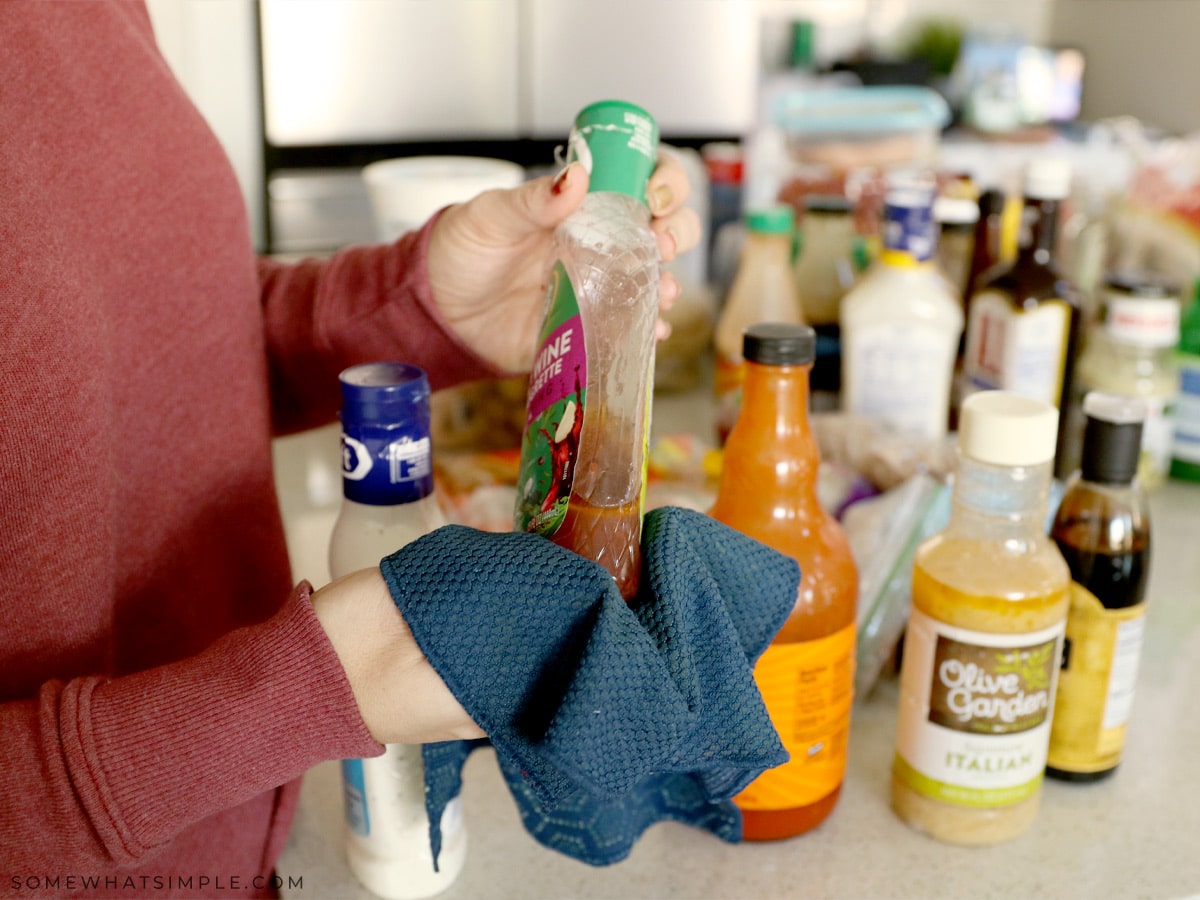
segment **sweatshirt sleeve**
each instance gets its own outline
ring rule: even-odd
[[[50,859],[62,865],[101,861],[130,865],[202,819],[295,779],[318,762],[330,759],[379,755],[383,747],[373,740],[362,721],[342,667],[310,604],[308,584],[302,584],[279,612],[265,623],[233,631],[202,653],[188,659],[111,680],[89,677],[44,683],[36,698],[0,704],[0,793],[0,834],[37,834],[37,840],[4,841],[3,862],[10,871],[33,870]]]
[[[437,309],[428,280],[427,253],[436,215],[424,227],[388,244],[350,247],[326,259],[308,259],[292,265],[261,257],[259,271],[276,433],[288,433],[333,421],[340,404],[337,374],[349,365],[389,359],[412,363],[425,368],[434,391],[472,380],[501,377],[505,374],[481,358],[454,334]]]

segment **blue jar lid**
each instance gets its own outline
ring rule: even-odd
[[[400,362],[373,362],[350,367],[339,375],[342,400],[342,419],[381,425],[400,422],[424,411],[424,418],[428,421],[430,388],[426,372],[418,366]]]

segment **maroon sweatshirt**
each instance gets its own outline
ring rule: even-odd
[[[340,664],[314,616],[305,585],[293,589],[271,469],[271,435],[327,423],[337,414],[337,372],[354,362],[398,358],[426,367],[434,387],[496,374],[448,333],[433,307],[424,265],[429,228],[389,246],[361,248],[291,267],[255,258],[238,184],[220,146],[156,50],[148,15],[140,2],[0,2],[0,595],[0,896],[271,896],[270,873],[286,837],[302,772],[321,760],[380,753],[361,720]]]

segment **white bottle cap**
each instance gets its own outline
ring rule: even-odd
[[[1057,157],[1040,157],[1031,161],[1026,168],[1024,179],[1024,196],[1035,199],[1058,200],[1066,198],[1070,194],[1072,172],[1069,162],[1065,159]]]
[[[1001,466],[1027,466],[1043,464],[1055,456],[1059,410],[1048,403],[1007,391],[992,390],[974,393],[965,400],[961,409],[958,445],[960,452],[976,461]]]

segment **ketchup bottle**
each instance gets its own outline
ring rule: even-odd
[[[821,507],[817,497],[818,450],[808,422],[809,376],[815,357],[815,331],[807,325],[762,322],[745,329],[743,343],[746,372],[741,411],[726,444],[717,501],[709,512],[714,518],[798,560],[802,577],[795,608],[756,666],[755,677],[774,724],[791,756],[790,762],[764,773],[734,799],[743,814],[743,835],[746,840],[776,840],[800,834],[818,826],[836,806],[844,774],[852,704],[858,575],[849,544],[840,524]]]

